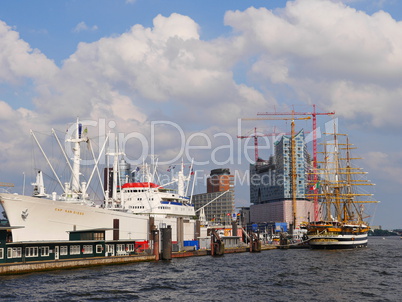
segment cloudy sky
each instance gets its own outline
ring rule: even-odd
[[[239,175],[239,183],[236,187],[236,206],[247,206],[249,201],[247,185],[241,185],[241,177],[247,176],[249,158],[253,158],[252,140],[238,140],[235,136],[250,134],[254,126],[264,135],[276,131],[290,131],[290,124],[278,121],[238,122],[242,117],[256,117],[258,112],[295,110],[309,113],[315,103],[319,112],[335,111],[341,132],[347,132],[364,160],[360,163],[376,186],[374,191],[376,199],[382,201],[374,210],[373,225],[381,225],[385,228],[401,228],[402,145],[400,130],[402,126],[402,3],[396,0],[331,0],[262,1],[224,0],[218,1],[140,0],[36,1],[22,0],[18,1],[3,1],[0,5],[0,126],[0,181],[16,183],[15,192],[21,192],[24,172],[28,183],[33,181],[32,146],[29,128],[44,133],[51,128],[59,129],[61,134],[77,116],[92,123],[88,132],[95,137],[112,130],[124,138],[127,155],[134,165],[142,156],[152,152],[158,155],[163,167],[182,158],[187,162],[194,157],[201,175],[222,164]],[[311,131],[311,121],[298,121],[296,127]],[[318,117],[318,126],[323,127],[332,117]],[[271,151],[262,145],[260,156],[267,159]],[[195,193],[202,193],[206,188],[200,184]]]

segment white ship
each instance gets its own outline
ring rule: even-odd
[[[56,174],[55,176],[63,190],[62,194],[58,195],[54,192],[50,194],[46,193],[41,170],[38,172],[34,188],[34,196],[29,196],[5,193],[0,193],[0,201],[10,225],[10,229],[12,233],[12,241],[17,242],[23,241],[68,240],[70,231],[101,228],[111,230],[106,232],[106,240],[116,239],[116,233],[118,229],[118,239],[149,240],[149,235],[152,223],[156,228],[172,226],[172,241],[194,240],[196,222],[194,208],[189,199],[183,195],[187,192],[190,175],[185,176],[182,167],[174,181],[178,183],[176,191],[159,186],[152,181],[152,175],[145,169],[146,181],[122,183],[119,171],[119,157],[123,153],[116,152],[112,171],[113,179],[111,198],[106,190],[104,204],[97,205],[89,199],[87,192],[87,183],[80,181],[81,143],[89,142],[77,118],[76,129],[72,135],[67,141],[73,144],[74,155],[71,166],[65,151],[63,153],[72,173],[71,182],[62,185]],[[55,172],[44,152],[42,151],[53,172]],[[61,146],[56,134],[53,130],[56,139]],[[90,179],[96,170],[95,167]],[[187,189],[184,187],[187,180]],[[33,132],[34,139],[38,142]],[[120,164],[125,162],[120,160]]]

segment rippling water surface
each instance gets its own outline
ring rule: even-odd
[[[344,250],[326,251],[305,249],[301,250],[272,250],[255,253],[228,254],[222,257],[195,257],[162,262],[141,263],[59,271],[0,277],[0,301],[7,301],[152,301],[320,301],[402,301],[402,240],[398,237],[389,237],[383,238],[371,237],[367,248],[354,250]]]

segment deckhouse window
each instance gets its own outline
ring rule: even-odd
[[[68,247],[66,246],[61,246],[60,249],[60,255],[68,255]]]
[[[117,252],[124,252],[125,250],[125,245],[123,244],[117,244],[116,248],[117,250]]]
[[[21,258],[22,252],[22,248],[20,247],[16,247],[18,248],[8,248],[7,251],[7,258]]]
[[[80,246],[78,245],[71,245],[70,248],[70,255],[76,255],[80,254]]]
[[[49,256],[49,247],[47,246],[43,246],[45,247],[40,247],[40,256],[44,257]]]
[[[104,240],[104,233],[102,232],[95,232],[94,235],[94,240]]]
[[[91,245],[84,245],[83,248],[83,254],[92,254],[93,252],[93,246]]]
[[[38,247],[26,247],[25,250],[25,256],[28,257],[37,257],[38,255]]]
[[[127,251],[129,252],[133,252],[134,250],[134,244],[127,244]]]

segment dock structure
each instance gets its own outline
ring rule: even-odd
[[[171,228],[161,228],[161,241],[159,237],[159,230],[153,230],[152,241],[116,240],[104,240],[105,229],[96,229],[84,231],[70,232],[70,240],[58,241],[9,242],[7,229],[3,227],[0,231],[0,275],[29,273],[41,271],[55,270],[119,264],[162,260],[163,261],[179,258],[199,256],[221,256],[232,253],[257,252],[262,250],[277,249],[276,245],[262,245],[257,236],[251,234],[248,244],[242,242],[238,236],[221,236],[215,231],[211,232],[210,242],[201,248],[199,244],[201,240],[188,242],[184,241],[181,250],[172,252]]]
[[[133,263],[157,261],[156,255],[142,254],[144,255],[124,256],[102,257],[60,260],[39,261],[20,263],[6,263],[0,264],[0,275],[22,274],[35,272],[56,270],[80,268],[89,267]],[[211,256],[211,249],[207,250],[203,250],[185,251],[172,253],[172,258],[185,258],[190,257]],[[224,254],[241,253],[245,253],[250,251],[249,247],[240,247],[236,248],[229,248],[224,250]],[[262,245],[261,251],[276,249],[279,247],[272,245]]]
[[[6,264],[0,264],[0,275],[13,274],[21,274],[42,271],[65,269],[79,268],[96,266],[118,264],[141,262],[155,261],[156,257],[155,255],[137,255],[135,256],[125,256],[103,257],[86,258],[76,259],[57,260],[43,261],[39,261],[25,262]]]

